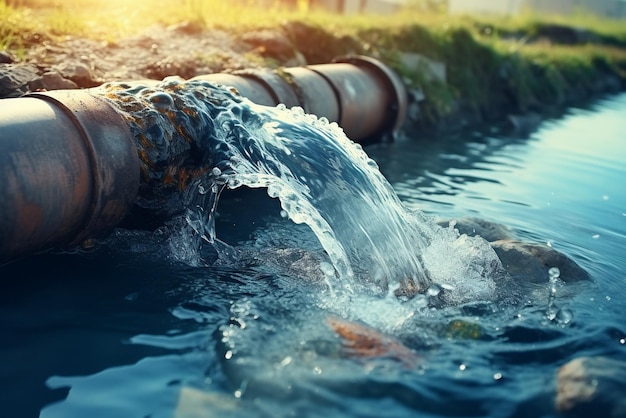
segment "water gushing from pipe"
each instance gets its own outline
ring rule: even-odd
[[[185,195],[196,195],[195,205],[208,198],[198,209],[205,215],[191,215],[195,223],[204,216],[206,239],[214,242],[214,211],[222,188],[265,188],[270,197],[279,199],[283,210],[293,222],[306,224],[312,229],[333,265],[336,273],[327,279],[331,288],[346,287],[354,280],[374,283],[384,290],[392,283],[411,278],[422,289],[428,288],[429,282],[419,257],[438,227],[421,215],[407,211],[378,169],[376,163],[367,156],[360,146],[350,141],[336,124],[304,113],[301,109],[289,110],[283,106],[273,107],[259,106],[226,89],[202,80],[183,81],[177,78],[168,78],[157,86],[106,84],[99,92],[122,112],[134,135],[141,162],[142,182],[137,203],[144,208],[171,215],[185,210]]]

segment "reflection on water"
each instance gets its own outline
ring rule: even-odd
[[[6,391],[0,397],[12,417],[35,415],[40,407],[42,417],[179,416],[390,416],[554,416],[554,373],[559,366],[580,355],[603,355],[624,360],[626,273],[623,246],[626,235],[626,199],[620,179],[625,179],[626,133],[626,96],[619,96],[585,110],[574,110],[563,119],[545,122],[528,140],[512,139],[499,132],[466,136],[410,140],[367,148],[406,205],[443,219],[472,215],[504,223],[525,240],[549,243],[573,258],[592,274],[593,282],[567,285],[557,282],[527,286],[518,304],[485,300],[443,306],[435,304],[436,289],[407,305],[391,294],[358,292],[338,302],[306,272],[319,270],[323,252],[312,231],[283,219],[273,204],[247,209],[260,195],[237,194],[219,204],[224,213],[216,219],[218,235],[236,249],[236,262],[196,268],[172,260],[161,234],[120,231],[93,253],[44,256],[2,267],[1,274],[16,283],[16,289],[2,294],[0,309],[4,339],[0,354],[5,360],[0,378]],[[407,349],[420,360],[408,363],[391,356],[351,356],[346,343],[328,325],[329,316],[352,319]],[[572,314],[567,321],[550,321],[559,310]]]

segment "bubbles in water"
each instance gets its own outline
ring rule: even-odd
[[[432,239],[430,246],[425,249],[422,255],[424,265],[431,279],[439,289],[445,289],[442,295],[447,303],[460,304],[468,301],[491,300],[496,296],[496,280],[505,274],[499,259],[489,244],[483,239],[479,237],[470,237],[466,235],[460,235],[453,229],[454,223],[448,228],[440,228]]]

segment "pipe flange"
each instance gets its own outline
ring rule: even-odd
[[[389,133],[390,132],[394,135],[400,131],[406,119],[408,104],[408,97],[404,83],[394,71],[380,61],[370,57],[361,55],[351,55],[349,56],[339,57],[333,60],[334,63],[345,63],[354,65],[365,70],[369,70],[379,76],[379,78],[393,94],[395,100],[389,104],[388,113],[388,120],[381,129],[379,134]]]

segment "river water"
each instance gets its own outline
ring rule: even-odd
[[[407,138],[366,148],[405,206],[428,225],[421,233],[430,234],[432,220],[474,216],[505,224],[522,240],[549,244],[574,259],[593,276],[591,282],[558,285],[550,307],[550,285],[522,286],[477,275],[467,266],[491,259],[492,254],[476,242],[463,243],[455,256],[438,259],[433,253],[408,263],[450,263],[457,278],[452,284],[437,276],[426,295],[435,296],[438,285],[457,297],[435,307],[425,296],[402,302],[392,294],[402,270],[395,267],[405,255],[392,257],[391,266],[368,276],[374,265],[362,251],[344,250],[366,239],[363,223],[350,224],[362,232],[342,232],[324,245],[325,233],[287,219],[297,213],[267,197],[265,190],[224,190],[212,227],[206,229],[217,247],[207,244],[190,252],[187,237],[161,228],[152,232],[120,230],[91,250],[62,254],[45,254],[0,267],[0,274],[9,285],[2,293],[0,307],[2,405],[8,416],[76,417],[315,416],[377,417],[426,416],[554,416],[555,372],[567,361],[583,355],[602,355],[626,361],[625,327],[626,269],[626,194],[624,190],[626,146],[626,95],[620,95],[545,122],[529,138],[516,138],[495,127],[454,136]],[[343,320],[380,333],[392,341],[382,357],[351,351],[333,330],[349,328]],[[376,245],[362,244],[380,261],[394,250]],[[458,241],[444,228],[441,252]],[[546,314],[555,307],[568,314],[563,320],[551,321]],[[349,153],[376,171],[357,147]],[[371,201],[357,215],[374,223],[367,213]],[[396,198],[380,191],[391,207]],[[335,258],[326,256],[336,250],[335,241],[342,245]],[[359,196],[350,198],[350,204],[362,205]],[[299,176],[312,183],[312,171]],[[340,223],[350,217],[340,210]],[[263,187],[247,178],[249,187]],[[336,290],[351,279],[348,288]]]

